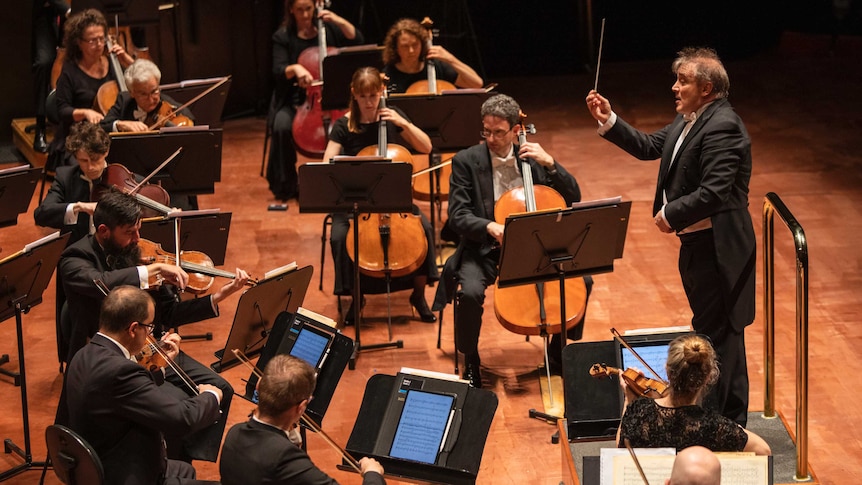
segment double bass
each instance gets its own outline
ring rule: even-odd
[[[317,16],[318,46],[305,49],[300,55],[298,61],[311,75],[314,80],[306,89],[305,103],[297,109],[292,125],[292,133],[297,151],[310,158],[322,158],[327,144],[327,135],[332,120],[337,119],[345,114],[347,110],[338,110],[326,111],[321,108],[321,104],[323,80],[323,61],[326,56],[337,52],[336,48],[327,46],[325,24],[322,18]],[[329,1],[317,0],[316,5],[316,12],[323,8],[328,8]]]
[[[563,330],[559,317],[561,313],[561,301],[559,285],[537,283],[503,288],[496,285],[494,307],[497,318],[504,328],[515,333],[528,336],[535,335],[557,334]],[[520,159],[520,171],[523,178],[523,186],[506,191],[495,204],[495,221],[505,225],[505,219],[512,214],[564,208],[567,204],[561,195],[550,187],[533,184],[531,167],[528,159]],[[566,327],[580,319],[586,307],[586,286],[583,279],[579,277],[565,285]],[[526,127],[523,122],[525,116],[522,112],[519,133],[519,143],[521,147],[527,142],[526,132],[536,133],[533,126]]]
[[[367,213],[358,215],[359,245],[359,257],[354,254],[353,245],[347,245],[348,254],[358,267],[360,273],[377,278],[388,278],[408,275],[420,267],[427,255],[427,245],[425,233],[420,216],[410,213],[383,213],[373,214]],[[378,130],[378,144],[364,148],[357,155],[362,156],[378,156],[390,159],[394,162],[403,162],[412,163],[412,157],[408,149],[400,145],[388,143],[387,121],[380,119]],[[347,234],[347,241],[352,240],[355,228],[351,225]],[[380,98],[380,110],[386,107],[385,94]]]

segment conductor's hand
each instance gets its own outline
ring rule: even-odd
[[[180,348],[181,336],[178,334],[169,332],[164,334],[161,340],[163,348],[168,356],[171,360],[175,360],[179,354]]]
[[[243,288],[246,284],[249,278],[248,273],[242,269],[236,268],[235,278],[229,283],[225,285],[215,293],[213,294],[212,299],[213,303],[217,305],[221,301],[228,296]]]
[[[492,236],[500,245],[502,242],[505,227],[503,225],[493,221],[486,226],[487,233]]]
[[[612,110],[609,100],[600,95],[597,91],[591,90],[586,98],[586,104],[591,115],[598,121],[602,123],[606,123],[610,117]]]
[[[384,470],[382,466],[379,462],[372,458],[365,457],[359,460],[360,469],[363,476],[369,472],[375,472],[383,476],[384,474]]]

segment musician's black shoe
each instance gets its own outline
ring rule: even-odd
[[[465,355],[465,369],[462,378],[470,382],[470,386],[478,389],[482,387],[482,384],[480,368],[480,361],[478,353]]]
[[[33,149],[38,152],[45,153],[48,151],[48,145],[47,143],[44,129],[41,129],[37,127],[34,138]]]
[[[355,324],[354,319],[354,303],[352,300],[347,312],[344,316],[344,326],[352,326]],[[361,302],[360,313],[366,302],[364,295],[361,298]]]
[[[437,321],[437,318],[428,306],[423,294],[415,292],[410,295],[410,302],[416,313],[418,313],[420,320],[427,323],[433,323]]]

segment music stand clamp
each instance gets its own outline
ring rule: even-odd
[[[538,283],[558,279],[560,286],[561,357],[566,344],[565,279],[613,271],[613,260],[622,257],[631,203],[614,200],[600,205],[590,205],[554,211],[530,213],[507,218],[499,266],[498,287],[505,287]],[[547,333],[543,331],[545,363],[550,392],[550,370],[548,366],[548,345]],[[531,417],[547,418],[539,413],[531,413]]]
[[[23,463],[0,474],[0,482],[35,467],[44,467],[46,462],[34,462],[31,452],[23,334],[22,315],[42,301],[42,295],[53,275],[70,235],[68,233],[13,255],[0,262],[0,302],[6,302],[0,306],[0,322],[14,316],[16,321],[17,342],[19,366],[19,376],[22,407],[22,418],[24,433],[24,450],[15,445],[11,439],[4,439],[4,450],[6,454],[14,452],[24,459]]]
[[[307,163],[299,167],[299,183],[303,188],[299,196],[300,213],[338,213],[351,214],[354,228],[358,227],[359,213],[412,212],[412,192],[411,185],[412,167],[409,163],[385,161],[352,161],[348,158],[342,158],[336,163]],[[360,338],[360,313],[361,309],[360,276],[358,264],[353,264],[354,281],[353,290],[355,333],[354,355],[350,358],[349,369],[354,370],[356,357],[360,351],[390,347],[403,348],[402,340],[362,346]],[[354,254],[359,260],[359,231],[354,230]]]

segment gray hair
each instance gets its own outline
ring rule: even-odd
[[[503,94],[498,94],[487,99],[481,106],[481,114],[482,118],[489,116],[494,116],[508,121],[510,128],[520,122],[520,107],[516,101],[511,97]]]
[[[126,69],[124,75],[125,81],[128,87],[134,84],[146,82],[154,78],[158,84],[161,80],[161,73],[158,67],[152,61],[145,59],[138,59]]]
[[[694,66],[696,79],[699,85],[709,81],[714,86],[712,91],[716,96],[716,98],[725,98],[728,96],[730,83],[728,75],[718,55],[714,49],[701,47],[687,47],[678,52],[677,56],[672,65],[672,70],[675,75],[683,64],[690,64]]]

